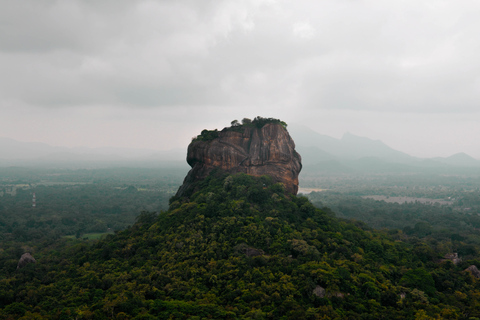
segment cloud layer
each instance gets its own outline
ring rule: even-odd
[[[476,1],[395,2],[379,1],[328,1],[244,0],[206,1],[183,0],[176,1],[74,0],[36,0],[14,1],[2,0],[0,15],[0,110],[4,113],[1,135],[33,140],[35,136],[49,140],[48,130],[59,127],[61,118],[76,115],[75,119],[69,118],[70,127],[86,128],[85,122],[97,123],[89,129],[97,135],[103,134],[102,124],[119,130],[133,118],[132,126],[140,126],[141,118],[157,117],[158,125],[166,126],[186,124],[186,135],[192,135],[191,130],[237,118],[260,115],[282,117],[311,125],[330,123],[323,117],[344,117],[346,123],[337,129],[381,139],[389,136],[400,147],[400,131],[379,133],[380,128],[401,127],[393,122],[414,117],[405,139],[414,140],[428,130],[436,133],[436,144],[447,140],[441,130],[452,120],[450,134],[467,143],[472,132],[460,132],[468,120],[479,119],[477,103],[480,99],[480,39],[476,32],[479,28],[480,3]],[[15,130],[13,119],[29,122],[36,132]],[[43,127],[34,121],[33,114],[44,122],[49,128]],[[372,124],[358,127],[351,118]],[[88,144],[90,140],[75,138],[70,142]],[[162,134],[166,132],[148,127],[152,134]],[[447,152],[458,151],[450,144]],[[317,128],[324,134],[334,133]]]

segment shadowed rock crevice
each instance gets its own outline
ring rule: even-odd
[[[202,135],[193,140],[188,148],[187,161],[192,168],[187,175],[175,196],[186,196],[194,192],[194,183],[203,180],[215,169],[220,169],[231,174],[243,173],[255,176],[270,175],[275,182],[283,183],[287,192],[297,195],[298,187],[298,176],[302,167],[300,155],[295,150],[295,145],[284,125],[275,122],[265,124],[261,127],[255,126],[234,126],[218,131],[203,131]]]

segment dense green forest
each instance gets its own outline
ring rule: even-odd
[[[338,217],[359,220],[376,229],[400,229],[405,239],[420,239],[427,242],[435,252],[445,254],[449,251],[456,252],[464,258],[477,256],[480,249],[480,236],[478,232],[480,228],[480,178],[476,175],[465,176],[461,175],[384,175],[337,177],[332,176],[326,177],[324,185],[329,187],[320,192],[313,192],[307,195],[316,207],[327,207],[334,211]]]
[[[269,177],[256,178],[242,174],[230,176],[218,172],[202,182],[199,191],[187,198],[171,198],[168,210],[159,213],[145,212],[138,216],[134,225],[98,241],[70,239],[40,248],[34,254],[37,262],[15,271],[18,256],[26,249],[14,246],[2,252],[2,257],[13,257],[4,261],[0,283],[0,317],[6,319],[312,319],[475,319],[480,317],[480,281],[465,269],[472,265],[480,266],[476,253],[456,264],[442,260],[442,252],[437,252],[420,236],[411,237],[398,230],[376,231],[362,222],[338,219],[330,209],[316,209],[306,197],[284,194],[283,185],[273,183]]]
[[[68,235],[79,237],[89,233],[106,233],[124,229],[134,223],[137,216],[143,211],[159,211],[168,209],[168,200],[176,190],[181,176],[185,172],[168,169],[136,169],[128,168],[85,170],[57,170],[17,168],[1,168],[0,193],[0,241],[47,241]],[[33,197],[35,193],[35,207],[33,207]]]

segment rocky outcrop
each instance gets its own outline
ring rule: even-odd
[[[243,243],[238,245],[234,248],[235,250],[236,251],[244,254],[248,257],[252,257],[261,256],[265,254],[266,253],[262,250],[251,247],[250,248],[247,244]]]
[[[18,264],[17,265],[17,269],[20,269],[26,266],[27,264],[32,263],[36,263],[36,261],[33,256],[29,253],[24,253],[19,260]]]
[[[317,297],[324,298],[326,294],[326,290],[322,287],[318,285],[317,285],[313,291],[313,294],[317,296]]]
[[[467,269],[464,270],[467,271],[471,273],[474,277],[479,278],[480,278],[480,272],[478,268],[474,265],[470,265]]]
[[[441,262],[447,261],[451,261],[452,263],[456,265],[460,262],[462,261],[460,257],[459,259],[458,253],[449,253],[444,256],[444,259],[441,259]]]
[[[283,183],[287,192],[297,195],[298,187],[298,176],[302,167],[300,155],[295,150],[295,145],[287,130],[279,123],[268,123],[259,128],[255,126],[233,126],[219,131],[205,131],[188,146],[187,162],[192,168],[187,175],[182,186],[178,189],[177,196],[182,196],[192,191],[192,185],[208,176],[214,169],[218,168],[232,174],[243,173],[255,176],[270,175],[274,181]]]

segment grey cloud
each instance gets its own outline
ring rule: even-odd
[[[479,5],[471,0],[461,4],[442,1],[433,3],[365,1],[221,1],[78,1],[26,0],[3,2],[0,17],[4,27],[0,28],[0,99],[20,100],[32,106],[54,107],[92,105],[155,107],[180,105],[189,106],[232,106],[247,105],[270,106],[275,105],[326,109],[369,110],[400,112],[474,112],[480,94],[478,81],[480,41],[477,36]]]
[[[31,1],[27,3],[13,2],[4,5],[1,18],[7,27],[0,30],[0,66],[4,71],[4,77],[0,79],[0,97],[11,99],[19,99],[33,105],[50,106],[95,104],[160,106],[174,104],[196,104],[208,102],[209,95],[215,102],[215,81],[208,79],[208,72],[202,65],[208,57],[210,50],[218,40],[227,37],[235,28],[248,29],[251,25],[249,9],[253,4],[238,4],[233,1],[226,1],[220,6],[214,1],[205,1],[201,3],[194,1],[140,1],[136,2],[118,1]]]

